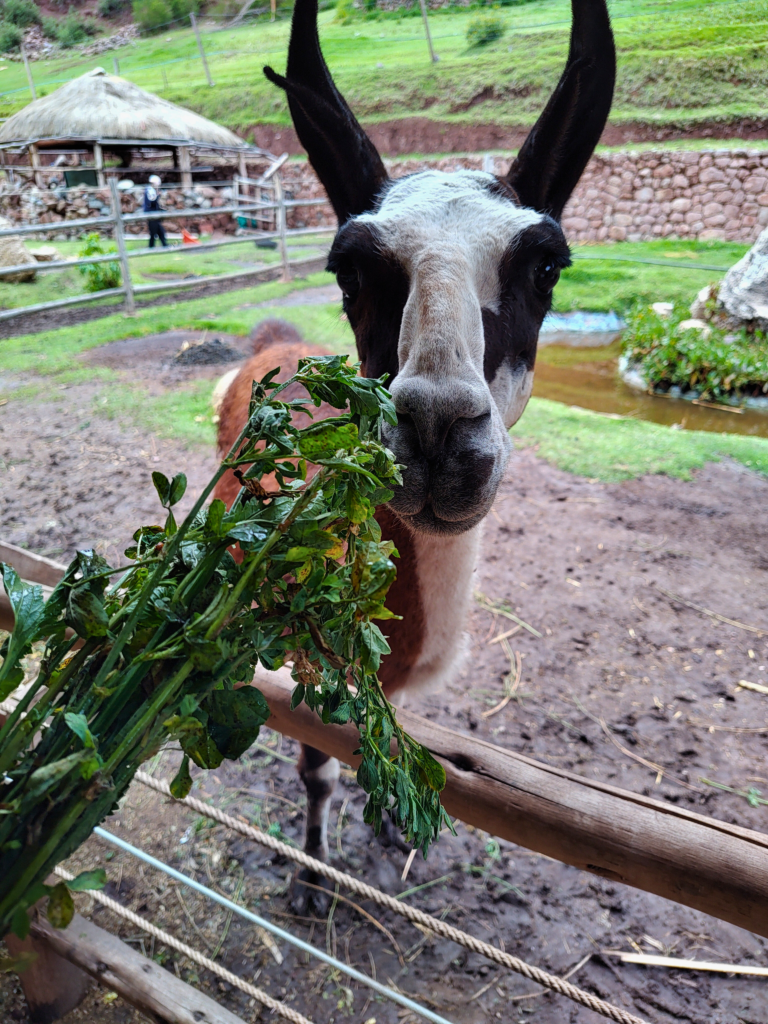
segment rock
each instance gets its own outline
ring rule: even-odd
[[[30,251],[31,254],[37,262],[48,262],[59,261],[63,259],[60,253],[52,246],[42,246],[38,248]]]
[[[14,235],[10,236],[0,236],[0,267],[7,267],[28,264],[32,269],[1,277],[4,282],[14,283],[32,282],[36,279],[36,261],[34,257],[25,247],[21,236]],[[11,226],[6,220],[0,227],[6,228]]]
[[[760,235],[748,253],[727,272],[720,286],[718,294],[718,304],[730,320],[736,323],[750,322],[764,330],[768,327],[768,228]]]
[[[651,307],[656,314],[663,318],[667,318],[672,314],[674,307],[673,303],[667,302],[654,302]]]
[[[711,333],[711,328],[704,319],[691,318],[682,321],[678,324],[679,330],[696,330],[701,332],[703,338],[707,338]]]
[[[242,353],[224,343],[218,337],[191,342],[184,342],[181,348],[174,358],[176,363],[184,366],[203,365],[209,365],[228,362],[239,361],[243,359]]]

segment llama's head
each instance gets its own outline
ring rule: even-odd
[[[531,394],[538,334],[561,269],[570,263],[569,251],[558,219],[599,138],[610,110],[615,73],[615,52],[605,0],[574,0],[570,50],[562,78],[505,177],[477,171],[425,172],[390,180],[378,153],[334,85],[321,53],[317,31],[317,0],[296,0],[286,78],[265,67],[267,77],[286,90],[294,125],[335,210],[340,225],[329,255],[329,269],[336,273],[366,375],[388,374],[399,422],[388,430],[386,441],[406,468],[403,482],[390,507],[415,529],[433,533],[459,533],[476,525],[489,510],[510,453],[508,429],[520,417]]]

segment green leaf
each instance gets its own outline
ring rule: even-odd
[[[171,484],[167,477],[162,473],[155,470],[152,474],[152,481],[156,490],[162,506],[166,507],[170,504]]]
[[[62,881],[51,889],[47,909],[47,916],[50,923],[57,929],[64,929],[69,925],[75,913],[74,902],[66,883]]]
[[[197,766],[204,769],[214,769],[219,767],[225,758],[207,731],[200,735],[183,736],[180,741],[182,749]]]
[[[423,779],[434,792],[441,792],[444,788],[446,784],[446,773],[443,767],[424,746],[420,750],[419,766]]]
[[[163,722],[164,728],[168,730],[169,737],[173,739],[179,739],[185,736],[192,736],[201,735],[204,727],[198,718],[193,715],[175,715]]]
[[[185,754],[178,771],[170,785],[171,795],[176,799],[180,800],[185,798],[191,790],[192,786],[192,780],[189,769],[189,757]]]
[[[185,494],[187,486],[187,479],[185,474],[179,473],[174,476],[170,484],[169,505],[174,505],[178,503]]]
[[[17,957],[0,957],[0,973],[10,973],[21,974],[31,966],[38,958],[38,954],[32,950],[21,952]]]
[[[379,786],[379,777],[376,763],[371,757],[365,757],[361,763],[357,771],[357,781],[366,793],[372,793]]]
[[[304,699],[305,693],[305,686],[303,683],[299,682],[292,692],[290,706],[291,710],[295,710],[300,705]]]
[[[103,889],[107,882],[107,875],[105,869],[99,868],[92,870],[82,872],[66,884],[71,892],[79,892],[91,890],[99,890]]]
[[[25,794],[25,798],[29,800],[36,800],[62,780],[71,772],[78,768],[82,762],[89,759],[91,755],[87,749],[83,749],[66,757],[41,767],[31,774]]]
[[[349,422],[339,425],[331,421],[326,421],[321,424],[307,428],[301,432],[298,443],[298,448],[302,455],[310,461],[314,461],[325,452],[335,452],[341,449],[348,450],[355,447],[358,442],[358,431],[356,425]]]
[[[20,660],[28,653],[42,623],[45,615],[45,604],[41,587],[22,581],[12,567],[0,562],[0,572],[2,576],[5,590],[14,613],[15,623],[0,671],[0,701],[4,700],[23,680],[24,674],[19,664]]]
[[[29,934],[31,926],[31,922],[25,907],[20,905],[16,908],[11,919],[10,928],[11,932],[18,938],[22,940],[26,939]]]
[[[86,748],[91,749],[95,749],[96,745],[88,727],[87,720],[83,714],[76,714],[68,712],[63,716],[67,725],[81,740]]]
[[[378,671],[382,657],[390,652],[390,648],[379,628],[373,622],[365,622],[360,625],[359,637],[361,652],[361,664],[364,671],[374,673]]]
[[[269,709],[265,699],[260,691],[249,685],[235,690],[214,690],[203,704],[209,715],[208,732],[222,755],[229,759],[236,759],[250,747],[258,736],[261,727],[269,718]]]
[[[227,533],[226,529],[222,530],[222,524],[226,508],[224,502],[217,498],[213,500],[208,508],[206,519],[206,527],[215,537],[223,537]]]
[[[102,600],[87,584],[72,588],[66,605],[65,622],[82,638],[106,636],[109,622]]]

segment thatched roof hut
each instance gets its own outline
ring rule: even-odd
[[[217,150],[232,153],[267,155],[251,146],[228,129],[197,114],[142,89],[130,81],[108,73],[102,68],[95,69],[67,83],[49,95],[32,102],[0,126],[0,150],[28,146],[34,167],[41,168],[39,150],[54,148],[59,151],[80,146],[93,151],[95,168],[103,178],[102,153],[105,149],[120,154],[125,168],[129,165],[131,149],[139,147],[173,151],[175,164],[184,172],[190,170],[189,149]]]

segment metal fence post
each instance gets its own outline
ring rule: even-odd
[[[191,24],[195,33],[198,48],[205,72],[209,87],[213,87],[214,84],[212,80],[202,43],[199,29],[196,18],[194,13],[190,13],[190,18]]]
[[[127,315],[135,315],[135,300],[125,239],[120,196],[114,176],[109,182],[110,188],[115,228],[115,235],[121,267],[123,286],[125,290],[125,304]]]
[[[281,279],[285,282],[292,280],[288,261],[287,242],[287,215],[284,190],[281,175],[278,171],[274,176],[274,183],[275,201],[277,205],[277,229],[279,233],[279,249],[283,271]]]

